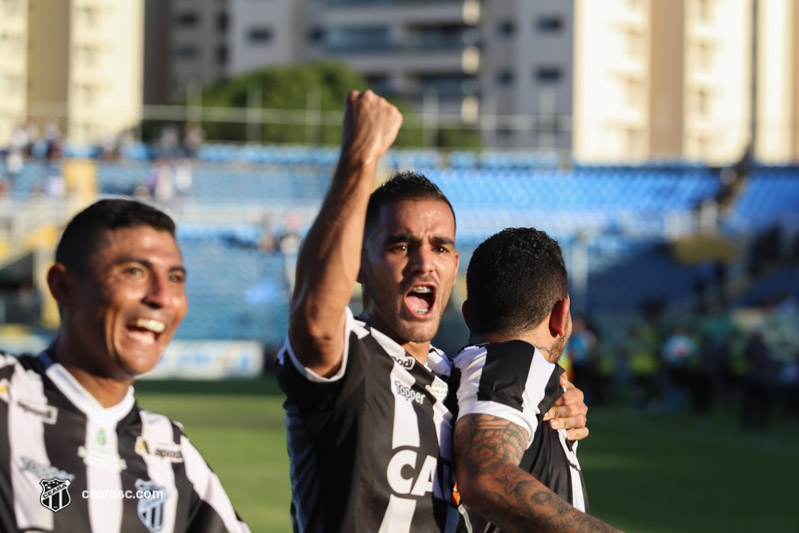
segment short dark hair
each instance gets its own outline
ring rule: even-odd
[[[134,200],[122,199],[104,199],[96,202],[74,216],[64,229],[56,249],[55,261],[62,264],[69,270],[78,274],[85,274],[88,259],[101,245],[104,231],[141,226],[149,226],[157,230],[166,231],[175,238],[176,225],[168,215],[153,207]]]
[[[455,221],[455,214],[451,204],[440,188],[422,174],[410,171],[404,171],[394,175],[372,192],[367,208],[366,219],[366,229],[373,228],[381,208],[385,206],[407,200],[437,200],[445,203],[449,206]]]
[[[531,228],[508,228],[490,237],[478,246],[471,258],[466,275],[471,334],[498,333],[516,333],[536,326],[544,320],[557,302],[568,297],[568,275],[560,247],[557,242],[544,232]]]

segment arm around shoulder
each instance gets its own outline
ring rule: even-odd
[[[518,466],[525,450],[528,436],[523,428],[504,419],[486,414],[469,414],[459,419],[455,425],[454,440],[456,467],[456,478],[461,499],[469,508],[505,531],[512,532],[540,531],[550,533],[559,532],[588,531],[613,532],[618,530],[578,510],[561,498],[533,476]]]

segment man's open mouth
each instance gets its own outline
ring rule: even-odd
[[[434,285],[414,285],[406,294],[405,299],[405,303],[409,311],[416,317],[423,318],[430,314],[434,306],[436,289]]]
[[[138,318],[127,325],[128,332],[133,338],[146,343],[156,343],[166,328],[166,323],[154,319],[144,318]]]

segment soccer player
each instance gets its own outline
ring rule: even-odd
[[[176,423],[164,416],[139,409],[133,396],[133,378],[154,368],[188,309],[185,288],[186,273],[175,238],[175,223],[164,213],[136,201],[103,199],[77,214],[66,227],[56,250],[55,263],[48,272],[47,282],[60,310],[61,325],[49,348],[37,356],[14,357],[0,352],[0,427],[6,429],[0,437],[0,529],[5,531],[124,533],[131,532],[249,532],[247,526],[240,521],[218,479]]]
[[[616,530],[589,515],[585,487],[576,453],[577,443],[569,441],[563,430],[555,430],[543,422],[544,415],[563,393],[559,379],[564,370],[557,364],[572,330],[567,273],[559,245],[545,233],[531,228],[511,228],[490,237],[475,250],[467,270],[467,299],[461,308],[470,332],[470,345],[463,349],[453,363],[462,372],[458,398],[459,410],[454,439],[457,480],[462,501],[469,508],[473,532],[518,531],[565,532]]]
[[[453,500],[451,424],[454,403],[451,362],[429,343],[436,333],[456,279],[460,259],[455,247],[455,216],[449,201],[433,183],[418,174],[408,173],[392,178],[370,195],[378,162],[394,141],[403,119],[397,108],[373,93],[352,91],[346,102],[342,150],[330,189],[300,251],[287,343],[280,355],[279,379],[286,396],[285,408],[292,483],[292,518],[294,531],[395,532],[455,531],[460,514]],[[557,412],[560,422],[581,436],[586,435],[583,398],[579,392]],[[348,306],[356,279],[363,285],[363,312],[356,320]]]

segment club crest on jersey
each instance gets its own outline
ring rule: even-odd
[[[167,460],[171,462],[184,462],[180,445],[175,443],[155,442],[142,437],[137,437],[135,445],[135,449],[136,453],[143,456],[150,455]]]
[[[66,507],[71,503],[71,498],[68,489],[71,483],[70,480],[65,480],[57,478],[43,479],[39,482],[42,487],[42,492],[40,498],[40,502],[42,506],[54,512],[57,512]]]
[[[167,496],[165,490],[154,482],[138,479],[135,483],[137,491],[143,495],[138,501],[137,513],[141,521],[150,532],[154,533],[161,530],[163,526],[164,515],[164,504]]]

